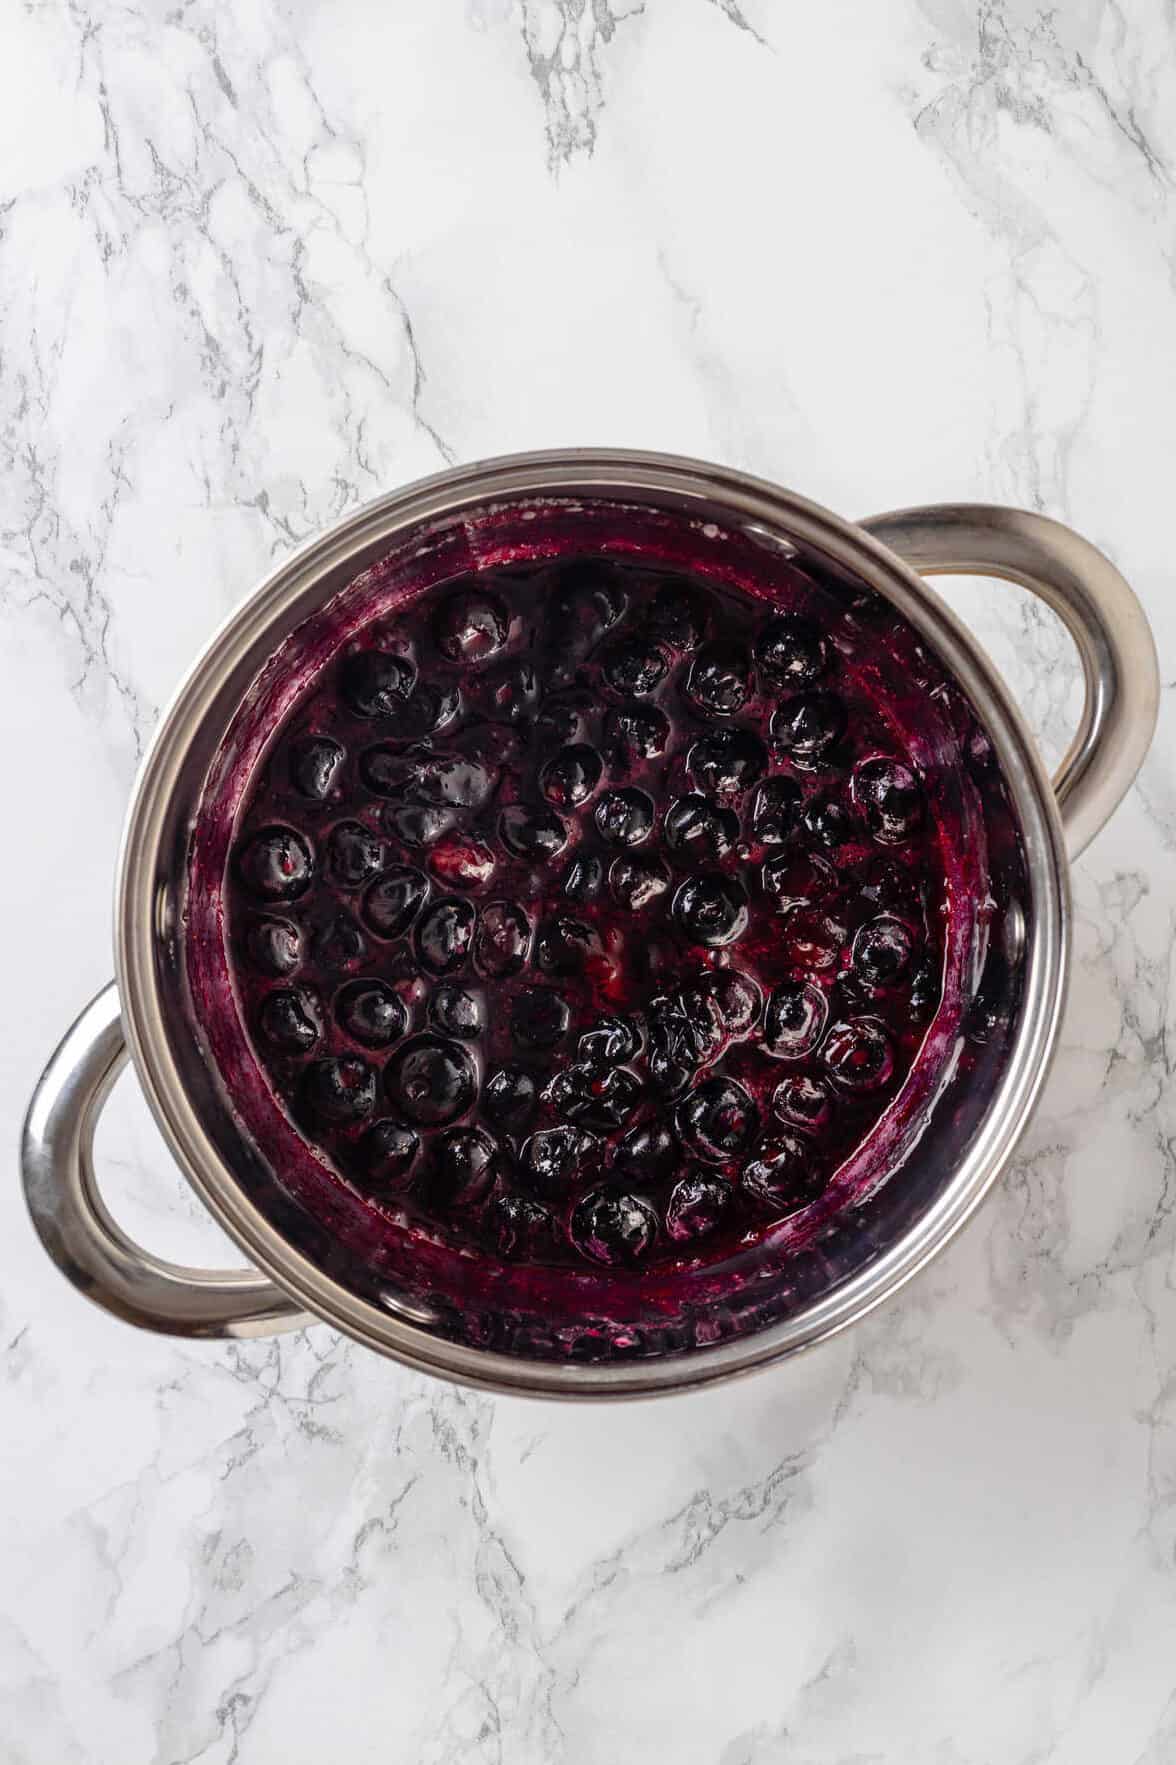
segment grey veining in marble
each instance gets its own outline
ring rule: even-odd
[[[110,888],[122,809],[151,724],[190,657],[273,559],[364,497],[451,463],[525,446],[624,443],[712,456],[781,480],[851,515],[940,498],[1010,500],[1068,519],[1115,558],[1154,618],[1166,686],[1160,733],[1137,789],[1076,872],[1076,963],[1063,1049],[1022,1156],[973,1227],[899,1303],[807,1360],[712,1394],[614,1410],[574,1411],[468,1395],[408,1375],[317,1328],[267,1345],[193,1345],[138,1335],[84,1305],[42,1258],[10,1179],[0,1229],[0,1761],[12,1765],[255,1765],[323,1759],[457,1765],[1167,1765],[1176,1755],[1176,1097],[1170,1041],[1176,820],[1171,502],[1176,438],[1176,23],[1168,0],[821,0],[498,0],[16,5],[5,8],[0,76],[0,746],[6,790],[4,1119],[11,1137],[45,1053],[109,968]],[[232,1256],[171,1169],[128,1079],[99,1135],[102,1176],[120,1216],[162,1253],[212,1262]],[[948,591],[1006,671],[1051,756],[1060,754],[1078,702],[1072,651],[1050,618],[1004,586],[972,582]]]

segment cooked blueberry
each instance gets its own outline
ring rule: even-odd
[[[429,869],[442,886],[476,892],[486,887],[493,878],[496,866],[494,852],[486,842],[470,834],[450,832],[439,839],[430,850],[427,861]]]
[[[631,705],[609,712],[604,722],[604,750],[610,769],[625,772],[637,761],[653,758],[664,752],[670,737],[670,725],[666,714],[654,705]]]
[[[923,910],[923,897],[918,877],[891,859],[879,859],[872,864],[861,892],[864,898],[877,912],[918,922],[921,918]]]
[[[783,1079],[774,1090],[772,1098],[773,1113],[781,1120],[792,1126],[818,1133],[828,1126],[832,1118],[832,1101],[827,1087],[819,1080],[804,1074],[796,1074]]]
[[[516,856],[542,862],[556,856],[567,843],[567,829],[559,817],[550,809],[519,804],[512,804],[503,810],[499,818],[499,832],[503,843],[510,852]]]
[[[328,1123],[341,1126],[353,1124],[371,1114],[376,1102],[376,1072],[367,1062],[356,1056],[345,1055],[316,1061],[306,1071],[303,1081],[303,1098],[313,1114]]]
[[[494,1072],[483,1087],[481,1102],[482,1112],[501,1130],[514,1134],[522,1132],[529,1124],[534,1115],[538,1100],[538,1088],[532,1075],[524,1068],[508,1065]]]
[[[556,1046],[566,1035],[570,1022],[570,1009],[568,1003],[560,994],[549,988],[535,987],[522,990],[512,1001],[510,1021],[512,1034],[517,1042],[536,1049],[547,1049]]]
[[[824,898],[837,887],[837,874],[830,862],[816,854],[802,850],[779,853],[766,861],[761,872],[764,891],[775,901],[778,910],[784,911],[793,906]]]
[[[908,967],[913,949],[913,941],[910,931],[901,921],[887,917],[880,917],[861,928],[853,940],[852,959],[855,970],[869,985],[888,985],[897,980]]]
[[[847,714],[843,702],[834,693],[816,691],[791,698],[778,707],[771,720],[771,734],[777,745],[798,767],[811,768],[820,765],[844,734],[847,726]]]
[[[856,1018],[837,1023],[830,1030],[822,1052],[824,1064],[831,1077],[844,1089],[854,1092],[868,1093],[883,1087],[892,1078],[894,1070],[894,1053],[890,1037],[882,1024],[871,1018]]]
[[[639,911],[663,895],[670,886],[670,872],[661,859],[643,854],[632,855],[626,854],[614,859],[609,870],[609,885],[612,896],[621,905],[633,911]]]
[[[664,823],[665,838],[671,847],[689,854],[717,857],[724,855],[739,838],[739,819],[731,810],[720,808],[703,795],[692,793],[675,800],[666,812]]]
[[[756,840],[764,845],[782,845],[796,829],[800,813],[801,792],[794,780],[786,777],[775,777],[766,780],[759,785],[752,802],[752,831]]]
[[[474,943],[474,962],[479,972],[487,977],[498,978],[515,973],[525,965],[530,946],[531,928],[527,915],[519,905],[508,901],[496,901],[486,905],[480,911]]]
[[[572,1240],[587,1257],[606,1266],[636,1266],[646,1258],[657,1236],[657,1217],[649,1203],[627,1192],[609,1189],[595,1191],[584,1197],[574,1210],[571,1227]]]
[[[415,848],[427,848],[453,829],[457,820],[457,812],[452,808],[396,803],[387,805],[382,812],[382,821],[387,830],[406,845]]]
[[[602,671],[606,684],[624,697],[642,697],[653,691],[665,677],[668,669],[667,659],[657,645],[640,637],[629,636],[610,645],[602,657]]]
[[[575,742],[582,733],[594,709],[593,702],[586,693],[577,692],[545,701],[536,719],[535,738],[541,749],[547,751]]]
[[[326,845],[327,869],[332,881],[344,889],[357,889],[379,873],[386,862],[387,850],[384,840],[361,823],[350,820],[337,823],[328,837]]]
[[[565,896],[574,902],[585,902],[595,899],[603,885],[605,873],[604,861],[598,855],[577,853],[568,864],[562,879],[562,889]]]
[[[505,604],[493,593],[475,587],[457,590],[446,597],[436,613],[433,627],[434,637],[440,651],[452,662],[475,663],[484,660],[502,648],[509,633],[510,617]]]
[[[600,780],[603,768],[601,757],[594,748],[585,744],[573,744],[564,747],[541,768],[540,787],[544,796],[559,808],[568,809],[586,800]]]
[[[381,1118],[372,1124],[364,1133],[359,1143],[356,1167],[359,1183],[366,1193],[380,1199],[401,1193],[408,1185],[420,1146],[420,1138],[413,1128],[392,1118]]]
[[[535,959],[539,968],[549,976],[566,977],[582,973],[588,960],[601,954],[600,935],[594,928],[566,914],[556,914],[541,923],[536,940]]]
[[[614,1173],[624,1180],[644,1184],[653,1184],[671,1175],[678,1164],[680,1155],[677,1141],[669,1125],[658,1116],[631,1128],[625,1133],[616,1147],[613,1164]]]
[[[690,748],[687,763],[691,775],[701,789],[713,795],[727,796],[740,794],[758,782],[767,770],[769,754],[760,738],[747,730],[731,729],[700,738]]]
[[[549,1212],[538,1203],[526,1197],[514,1195],[505,1195],[497,1198],[487,1211],[486,1230],[491,1244],[504,1259],[536,1260],[551,1250],[554,1238],[553,1223]]]
[[[705,985],[716,1007],[721,1024],[728,1035],[737,1036],[746,1035],[758,1022],[763,1006],[763,996],[759,985],[750,977],[730,969],[719,969],[708,976]]]
[[[556,1198],[566,1193],[573,1185],[585,1167],[596,1158],[598,1143],[594,1135],[581,1127],[564,1126],[538,1131],[526,1141],[520,1153],[519,1168],[524,1183],[541,1195]]]
[[[490,718],[516,724],[535,714],[540,694],[539,676],[533,664],[525,660],[509,660],[474,678],[466,689],[474,703],[483,714]]]
[[[855,836],[854,819],[845,803],[837,797],[820,797],[814,799],[806,806],[803,819],[806,830],[817,841],[828,848],[833,849],[849,843]]]
[[[340,688],[344,698],[354,711],[365,717],[372,718],[393,715],[409,696],[416,678],[415,666],[407,657],[376,651],[365,651],[348,657],[343,663],[340,676]]]
[[[694,875],[680,884],[673,899],[672,910],[677,923],[693,942],[713,949],[738,939],[746,928],[748,915],[746,892],[737,879],[717,874]]]
[[[607,791],[597,802],[594,814],[595,824],[602,839],[609,845],[630,847],[640,843],[648,837],[653,825],[654,807],[652,800],[646,792],[631,787]]]
[[[805,971],[824,971],[840,966],[849,935],[848,927],[838,915],[820,906],[794,906],[786,915],[780,936],[780,952],[788,966]]]
[[[262,974],[278,978],[289,976],[297,970],[302,960],[301,935],[298,927],[288,920],[275,918],[254,919],[249,925],[246,934],[246,949],[252,965]]]
[[[454,1041],[433,1036],[421,1036],[403,1045],[391,1058],[385,1070],[385,1085],[390,1100],[410,1122],[431,1126],[450,1122],[465,1112],[475,1099],[476,1077],[473,1061],[464,1048]]]
[[[795,689],[811,685],[827,666],[827,653],[825,643],[819,631],[810,621],[799,615],[781,614],[769,620],[760,632],[755,645],[756,659],[764,673],[773,683]]]
[[[748,1093],[735,1081],[724,1078],[713,1078],[702,1082],[677,1105],[675,1119],[678,1134],[685,1147],[695,1156],[711,1162],[724,1162],[738,1157],[748,1149],[758,1129],[758,1110]]]
[[[308,799],[317,802],[326,801],[332,794],[337,776],[345,758],[345,752],[341,745],[330,738],[310,736],[298,741],[291,746],[288,756],[289,777],[293,788]]]
[[[599,1068],[586,1064],[576,1063],[560,1071],[552,1081],[548,1093],[553,1109],[562,1118],[607,1132],[623,1125],[636,1106],[641,1088],[638,1079],[624,1067]]]
[[[269,993],[262,1005],[259,1015],[259,1028],[265,1040],[280,1053],[296,1054],[308,1052],[317,1042],[321,1033],[321,1025],[316,1001],[301,989],[279,988]]]
[[[335,1002],[335,1015],[342,1029],[355,1040],[371,1048],[386,1047],[403,1035],[408,1028],[408,1010],[398,994],[382,980],[371,978],[362,978],[349,983],[339,993]]]
[[[443,1033],[465,1040],[478,1038],[484,1026],[481,995],[458,982],[443,982],[435,988],[429,1000],[428,1013],[430,1024]]]
[[[301,835],[287,827],[271,826],[261,830],[251,838],[239,855],[238,870],[242,883],[254,896],[267,901],[291,900],[303,894],[311,881],[313,865],[309,844]]]
[[[752,686],[751,662],[747,650],[739,644],[724,640],[716,640],[703,647],[696,655],[691,664],[685,687],[686,697],[693,706],[707,715],[729,716],[740,710],[749,697]]]
[[[824,1185],[824,1174],[811,1144],[798,1134],[782,1133],[760,1148],[756,1158],[747,1164],[742,1173],[742,1189],[760,1206],[771,1213],[780,1214],[794,1211],[816,1199]]]
[[[787,982],[773,990],[769,998],[764,1019],[763,1046],[765,1052],[775,1059],[799,1060],[811,1053],[819,1041],[828,1017],[828,1006],[824,993],[815,985],[799,982]]]
[[[666,1228],[668,1236],[676,1242],[687,1243],[711,1234],[730,1217],[734,1202],[734,1192],[730,1184],[718,1175],[701,1170],[692,1170],[675,1184],[666,1207]]]
[[[924,799],[921,785],[913,769],[898,759],[874,758],[862,762],[855,770],[853,778],[853,795],[874,838],[889,844],[899,843],[909,838],[921,825],[924,812]]]
[[[420,740],[433,735],[455,721],[462,708],[461,693],[454,683],[438,684],[418,681],[410,694],[384,715],[383,724],[398,738],[404,740]]]
[[[726,1031],[717,1002],[706,979],[694,985],[684,987],[679,996],[679,1003],[688,1031],[695,1057],[699,1064],[707,1064],[718,1055],[726,1038]]]
[[[680,1095],[693,1080],[697,1071],[697,1065],[689,1060],[681,1049],[671,1046],[665,1031],[651,1031],[647,1065],[650,1079],[657,1091],[669,1099]]]
[[[449,1129],[438,1137],[433,1145],[428,1176],[430,1199],[441,1207],[469,1206],[481,1201],[493,1186],[498,1170],[497,1146],[490,1135],[477,1125]]]
[[[410,866],[397,866],[388,870],[368,888],[362,899],[360,910],[364,923],[380,938],[389,939],[401,935],[408,929],[428,896],[430,884],[422,872]]]
[[[649,1047],[647,1061],[649,1074],[657,1089],[669,1096],[676,1095],[692,1080],[699,1064],[700,1058],[694,1037],[694,1027],[679,994],[656,996],[650,1000],[647,1013]]]
[[[571,679],[576,669],[625,611],[627,596],[619,571],[597,560],[584,560],[565,565],[561,570],[547,604],[545,639],[551,654],[551,672],[557,684]]]
[[[415,750],[414,755],[415,774],[405,792],[407,800],[430,806],[476,810],[482,808],[490,798],[498,782],[499,768],[491,757],[468,752],[427,754],[415,759]]]
[[[353,967],[366,956],[367,945],[358,924],[348,913],[341,910],[332,915],[318,928],[313,937],[311,947],[314,960],[328,971],[339,973]]]
[[[461,967],[469,953],[475,921],[475,909],[471,902],[452,897],[440,900],[427,909],[416,925],[414,940],[417,953],[422,965],[435,974],[444,974]]]
[[[708,623],[708,610],[705,597],[688,582],[668,581],[657,589],[646,611],[646,626],[653,635],[673,648],[686,651],[695,649],[705,636]]]
[[[640,1048],[640,1038],[632,1025],[622,1018],[605,1017],[580,1036],[577,1045],[580,1060],[592,1066],[605,1068],[621,1064],[635,1057]]]

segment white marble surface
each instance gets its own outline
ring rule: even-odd
[[[1114,556],[1152,613],[1168,680],[1176,647],[1170,507],[1176,436],[1176,32],[1170,0],[819,0],[386,0],[10,4],[0,59],[0,766],[5,786],[3,1118],[10,1145],[41,1061],[67,1020],[108,975],[111,879],[122,808],[157,709],[214,624],[277,555],[361,499],[446,463],[525,446],[619,442],[708,455],[778,478],[851,515],[934,498],[1008,499],[1067,518]],[[401,1372],[318,1328],[266,1346],[183,1345],[134,1333],[84,1304],[46,1263],[26,1221],[11,1162],[0,1208],[0,1756],[7,1765],[259,1765],[320,1760],[498,1765],[1168,1765],[1176,1756],[1176,1303],[1170,969],[1176,742],[1169,699],[1141,785],[1076,871],[1076,970],[1062,1054],[1023,1155],[975,1224],[901,1303],[806,1361],[711,1394],[619,1409],[574,1411],[464,1394]],[[128,1079],[100,1134],[104,1178],[120,1214],[159,1249],[215,1262],[226,1250],[169,1165]],[[1014,591],[976,584],[952,593],[997,656],[1055,756],[1076,703],[1069,647]]]

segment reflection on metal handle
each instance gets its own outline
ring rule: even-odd
[[[1036,594],[1061,617],[1078,646],[1085,678],[1085,701],[1079,727],[1054,779],[1069,855],[1073,860],[1098,833],[1133,782],[1150,744],[1158,710],[1159,682],[1155,647],[1146,618],[1128,583],[1101,552],[1062,524],[1036,513],[979,504],[960,504],[896,511],[861,522],[863,528],[925,576],[942,573],[994,576],[1015,582]]]
[[[133,1324],[165,1333],[198,1337],[239,1337],[265,1335],[311,1321],[283,1291],[260,1273],[246,1269],[217,1272],[188,1269],[158,1259],[138,1247],[114,1222],[98,1194],[93,1167],[93,1138],[98,1115],[127,1057],[116,986],[112,982],[84,1010],[54,1053],[34,1093],[23,1128],[21,1158],[25,1192],[35,1226],[49,1254],[74,1285],[96,1303]]]

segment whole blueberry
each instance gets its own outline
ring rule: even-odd
[[[695,741],[690,748],[687,760],[688,769],[701,790],[716,796],[734,796],[742,793],[762,779],[768,767],[768,754],[763,742],[752,732],[740,728],[716,732]]]
[[[709,621],[708,603],[703,593],[691,584],[683,581],[671,580],[660,584],[646,610],[646,627],[654,637],[675,649],[689,651],[696,649],[706,634]]]
[[[640,789],[629,787],[607,791],[597,802],[594,815],[597,831],[607,845],[629,847],[643,842],[653,829],[654,805],[648,794]]]
[[[308,736],[292,744],[288,754],[288,768],[291,784],[298,793],[312,802],[325,802],[333,793],[338,775],[345,759],[345,751],[339,743],[327,737]]]
[[[668,718],[660,708],[651,704],[632,704],[609,712],[604,722],[604,750],[610,769],[624,773],[635,763],[656,757],[665,751],[671,732]]]
[[[499,834],[504,846],[515,856],[541,862],[554,858],[567,844],[567,830],[560,817],[548,808],[529,806],[525,804],[513,804],[503,809],[499,818]]]
[[[474,941],[474,962],[478,972],[489,978],[500,978],[518,972],[526,963],[531,941],[531,926],[527,915],[519,904],[509,901],[495,901],[487,904],[480,910]]]
[[[602,776],[603,762],[595,749],[587,744],[579,743],[565,746],[543,766],[540,775],[540,787],[545,798],[558,808],[569,809],[588,799]]]
[[[429,1179],[434,1201],[443,1206],[469,1206],[483,1199],[493,1185],[497,1174],[498,1161],[496,1144],[489,1134],[477,1126],[451,1128],[438,1137],[433,1146]]]
[[[647,907],[666,893],[670,885],[670,873],[664,862],[655,856],[640,854],[624,854],[614,859],[609,869],[609,886],[613,899],[626,908],[635,912]]]
[[[800,816],[801,790],[793,779],[779,776],[764,780],[757,789],[752,802],[752,832],[757,841],[765,845],[782,845],[795,830]]]
[[[734,1192],[729,1182],[716,1174],[695,1168],[679,1179],[672,1191],[666,1207],[666,1228],[668,1236],[677,1243],[688,1243],[711,1234],[726,1222],[733,1210]]]
[[[638,636],[629,636],[609,645],[602,658],[602,671],[605,682],[615,692],[625,697],[642,697],[653,691],[665,677],[668,667],[666,656],[657,645]]]
[[[382,1048],[403,1036],[408,1027],[408,1011],[403,1001],[385,982],[374,978],[364,978],[350,982],[340,990],[335,1002],[335,1014],[340,1025],[349,1036],[367,1047]]]
[[[811,1143],[799,1134],[783,1132],[761,1146],[756,1157],[745,1166],[741,1179],[742,1189],[765,1211],[778,1215],[794,1211],[816,1199],[824,1185],[824,1173]]]
[[[832,1119],[832,1102],[828,1088],[822,1081],[806,1074],[796,1074],[781,1080],[773,1092],[772,1101],[773,1114],[791,1126],[818,1133],[827,1127]]]
[[[342,973],[356,967],[366,957],[367,945],[359,926],[349,914],[340,909],[324,921],[314,933],[311,944],[312,957],[320,966],[333,973]]]
[[[755,644],[756,659],[765,676],[775,685],[794,689],[809,686],[824,672],[828,660],[825,642],[816,626],[802,615],[782,614],[770,619],[761,630]]]
[[[490,1076],[482,1090],[481,1109],[490,1121],[502,1131],[517,1134],[525,1130],[534,1116],[538,1101],[538,1088],[532,1075],[522,1067],[507,1065],[499,1068]]]
[[[297,971],[302,959],[302,943],[299,928],[291,921],[279,918],[259,918],[251,921],[246,931],[245,946],[251,965],[262,974],[277,978],[287,977]]]
[[[549,1049],[561,1042],[567,1033],[570,1022],[570,1009],[566,999],[559,993],[547,987],[529,987],[520,991],[511,1002],[510,1019],[511,1032],[516,1042],[531,1049]]]
[[[408,1186],[420,1147],[420,1139],[415,1129],[391,1117],[378,1119],[365,1131],[359,1143],[356,1170],[358,1179],[365,1192],[378,1199],[398,1195]]]
[[[410,695],[416,678],[416,669],[408,657],[372,650],[351,655],[344,660],[340,673],[340,688],[343,698],[353,711],[366,719],[393,715]]]
[[[476,911],[472,903],[455,897],[440,899],[427,909],[418,921],[414,932],[414,943],[420,963],[433,974],[446,974],[462,966],[468,956],[473,935]]]
[[[238,855],[237,868],[242,883],[251,894],[264,901],[277,902],[295,899],[306,891],[313,875],[313,862],[308,842],[295,830],[281,826],[269,826],[254,834]]]
[[[909,838],[921,825],[924,815],[924,798],[921,785],[913,769],[902,761],[878,757],[865,760],[855,769],[852,785],[854,798],[873,837],[886,844],[897,844]]]
[[[577,1047],[579,1059],[591,1066],[605,1068],[622,1064],[634,1058],[640,1050],[640,1038],[631,1023],[619,1017],[604,1017],[579,1037]]]
[[[717,640],[709,643],[697,652],[691,664],[685,687],[686,697],[692,706],[706,715],[726,717],[740,711],[752,691],[752,671],[750,655],[742,645],[726,640]]]
[[[674,849],[689,854],[698,854],[713,858],[724,856],[739,838],[739,819],[731,810],[718,807],[707,797],[697,792],[676,798],[664,815],[664,832],[667,843]]]
[[[311,1051],[321,1036],[321,1018],[317,1001],[303,989],[277,988],[267,995],[260,1009],[258,1021],[261,1034],[270,1047],[283,1054],[301,1054]]]
[[[594,927],[565,913],[556,913],[540,924],[536,941],[535,958],[537,965],[544,973],[556,977],[569,977],[583,973],[587,962],[601,955],[601,938]]]
[[[882,915],[859,929],[853,941],[852,960],[855,971],[871,986],[884,986],[896,982],[909,966],[913,951],[913,937],[902,921]]]
[[[541,1196],[558,1198],[567,1193],[585,1170],[597,1160],[599,1143],[594,1135],[581,1127],[570,1125],[541,1130],[531,1135],[522,1148],[519,1159],[519,1171],[523,1182]]]
[[[550,1212],[539,1203],[525,1196],[504,1195],[495,1199],[487,1211],[485,1230],[491,1246],[506,1260],[538,1260],[552,1251],[554,1239],[554,1227]]]
[[[608,1132],[622,1125],[632,1113],[640,1097],[640,1081],[624,1067],[617,1066],[604,1069],[584,1063],[575,1063],[557,1073],[547,1091],[553,1109],[563,1119]]]
[[[853,1093],[867,1094],[883,1088],[892,1078],[895,1065],[893,1045],[884,1026],[872,1018],[857,1018],[839,1022],[830,1029],[822,1051],[822,1057],[827,1072],[841,1088]]]
[[[450,981],[439,984],[433,991],[428,1003],[428,1016],[431,1025],[445,1035],[467,1040],[477,1039],[484,1027],[484,1016],[481,994],[459,983]]]
[[[420,1036],[401,1046],[391,1058],[385,1070],[385,1086],[390,1100],[404,1118],[419,1125],[434,1126],[450,1122],[465,1112],[473,1102],[476,1088],[476,1074],[472,1058],[458,1042],[434,1036]]]
[[[702,1082],[677,1105],[675,1120],[678,1136],[689,1153],[708,1162],[724,1162],[738,1157],[747,1151],[755,1137],[759,1121],[757,1108],[747,1091],[735,1081],[725,1078],[713,1078]]]
[[[825,691],[814,691],[790,698],[778,707],[771,720],[771,734],[777,746],[798,767],[811,769],[823,764],[845,732],[848,719],[843,701],[835,694]]]
[[[642,1184],[656,1183],[671,1175],[679,1163],[680,1155],[677,1141],[669,1125],[660,1117],[654,1117],[628,1130],[618,1144],[614,1155],[613,1168],[616,1175],[626,1181]]]
[[[346,890],[356,890],[380,873],[388,857],[385,840],[362,824],[352,819],[338,822],[332,829],[326,841],[326,868],[333,883]]]
[[[764,1017],[763,1050],[774,1059],[797,1060],[805,1058],[819,1042],[828,1018],[828,1006],[824,993],[815,985],[792,980],[779,986],[770,995]]]
[[[395,866],[386,871],[366,892],[361,902],[360,913],[365,925],[378,937],[388,939],[399,936],[409,929],[428,896],[429,884],[424,874],[411,866]]]
[[[599,894],[605,879],[605,863],[599,855],[577,852],[567,865],[562,878],[562,890],[565,897],[575,902],[585,902],[595,899]]]
[[[656,1214],[648,1202],[626,1191],[610,1189],[597,1190],[585,1196],[577,1205],[572,1215],[571,1234],[573,1242],[590,1259],[607,1266],[637,1266],[646,1259],[656,1240],[658,1227]]]
[[[509,634],[510,618],[505,603],[496,595],[477,586],[453,591],[440,605],[434,619],[434,637],[440,652],[453,662],[474,663],[485,660],[503,647]]]
[[[747,897],[742,885],[735,878],[713,873],[701,873],[685,879],[676,892],[671,906],[675,920],[692,942],[711,948],[721,947],[739,938],[747,926]]]
[[[371,1114],[376,1102],[376,1072],[367,1062],[356,1056],[345,1055],[316,1061],[306,1071],[303,1081],[303,1098],[312,1115],[327,1123],[339,1126],[351,1125]]]

